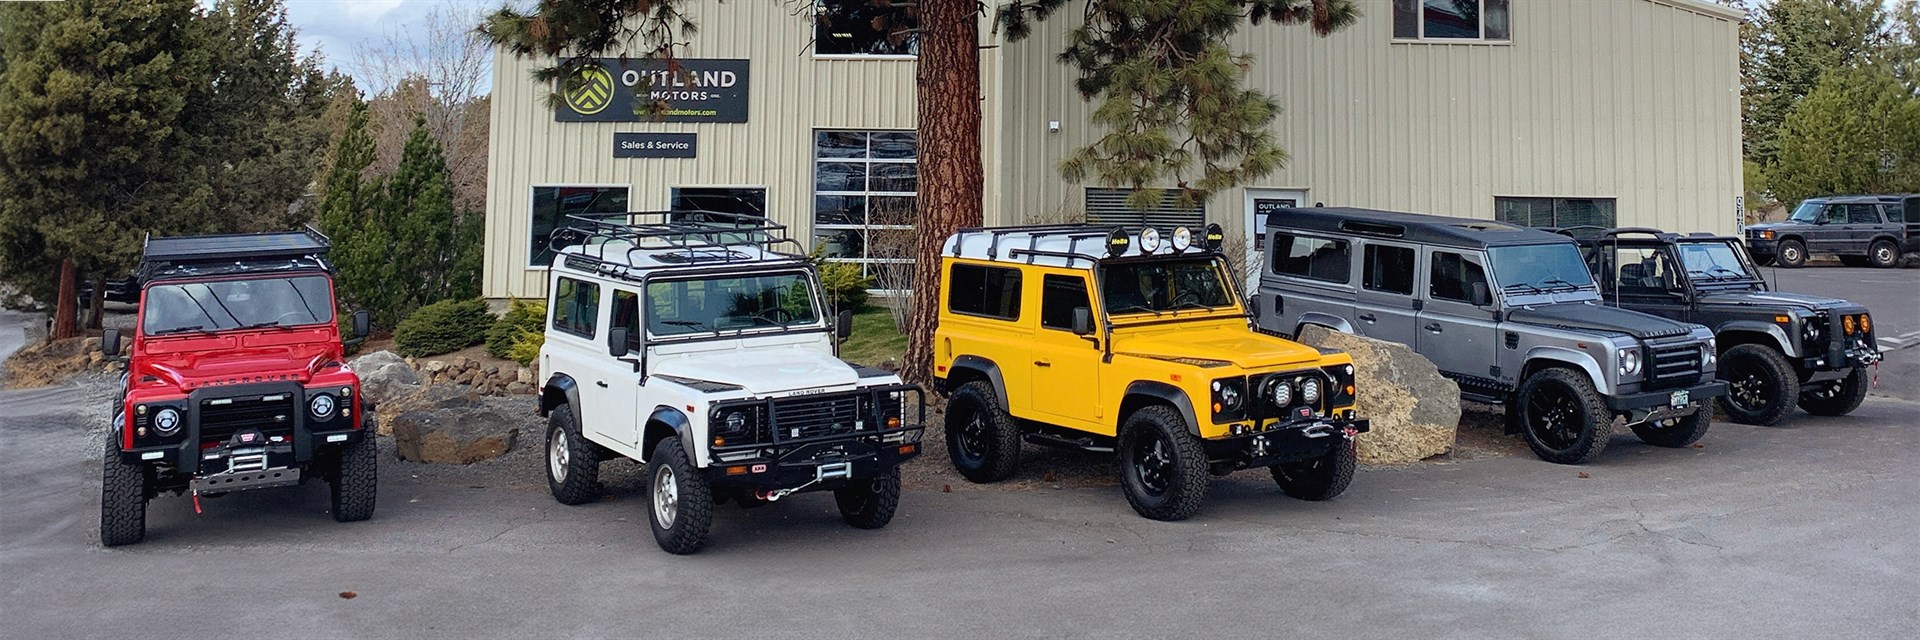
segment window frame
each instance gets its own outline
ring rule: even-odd
[[[1041,281],[1040,304],[1040,312],[1036,315],[1040,329],[1072,333],[1071,307],[1068,311],[1069,318],[1065,326],[1049,325],[1047,305],[1052,283],[1058,281],[1066,281],[1070,284],[1077,284],[1080,288],[1081,299],[1086,301],[1090,313],[1095,310],[1092,285],[1085,274],[1044,273]]]
[[[948,264],[946,277],[947,289],[943,304],[945,311],[951,314],[997,321],[1015,323],[1019,322],[1024,311],[1025,281],[1023,269],[961,262],[953,262]],[[981,312],[965,311],[954,308],[953,302],[960,288],[952,285],[955,278],[955,271],[960,268],[979,269],[984,273],[996,270],[1006,272],[1012,275],[1013,280],[1011,288],[1015,293],[1011,310],[1013,315],[1007,316]],[[982,309],[986,307],[983,288]]]
[[[1350,239],[1281,230],[1273,232],[1266,251],[1268,255],[1266,268],[1271,273],[1278,276],[1334,285],[1352,286],[1353,282],[1353,243]],[[1336,281],[1307,274],[1299,274],[1281,271],[1277,267],[1281,255],[1278,242],[1280,236],[1287,236],[1296,242],[1301,239],[1320,240],[1345,246],[1342,252],[1345,256],[1344,278]],[[1292,247],[1290,242],[1288,249],[1289,255]],[[1308,271],[1311,272],[1311,260]]]
[[[1368,242],[1363,244],[1362,259],[1362,274],[1360,286],[1361,290],[1378,294],[1411,297],[1415,297],[1419,287],[1418,268],[1420,251],[1417,247],[1390,243]],[[1409,266],[1413,267],[1407,270],[1407,290],[1386,289],[1376,287],[1369,283],[1370,276],[1373,271],[1373,254],[1375,248],[1384,248],[1405,251],[1410,255]]]
[[[1475,306],[1472,299],[1471,283],[1464,278],[1466,267],[1470,265],[1480,271],[1481,280],[1488,288],[1490,296],[1496,289],[1486,265],[1472,259],[1474,254],[1457,250],[1436,248],[1429,250],[1428,283],[1426,298],[1430,301]],[[1443,255],[1458,258],[1462,266],[1461,277],[1463,299],[1437,294],[1437,285],[1439,281],[1435,276]]]
[[[548,328],[560,333],[589,341],[595,340],[598,334],[600,312],[603,305],[601,299],[601,283],[593,280],[565,275],[559,275],[553,284],[554,290],[549,309]],[[587,315],[589,324],[586,333],[582,333],[570,325],[562,326],[559,321],[561,287],[568,282],[573,282],[576,287],[584,285],[592,287],[592,297],[595,305],[591,313]]]
[[[1486,4],[1490,0],[1475,0],[1480,4],[1482,17],[1478,25],[1479,37],[1469,38],[1430,37],[1426,35],[1425,0],[1415,0],[1415,12],[1414,17],[1415,35],[1410,37],[1399,35],[1395,4],[1397,0],[1388,0],[1388,20],[1391,37],[1390,42],[1396,44],[1448,44],[1509,46],[1513,44],[1513,10],[1514,0],[1507,0],[1506,38],[1487,38],[1487,22],[1484,17]]]
[[[808,204],[808,220],[816,246],[828,235],[821,232],[855,232],[860,238],[860,257],[826,257],[832,261],[860,264],[863,276],[876,277],[874,265],[913,264],[912,258],[870,258],[871,239],[877,232],[910,231],[916,227],[912,224],[873,224],[871,206],[862,209],[863,221],[859,224],[823,224],[818,221],[820,197],[861,197],[869,206],[874,198],[911,198],[914,204],[913,221],[917,224],[919,216],[919,141],[916,129],[857,129],[820,127],[808,129],[811,159]],[[876,164],[904,164],[914,167],[915,191],[872,191],[872,172],[868,172],[864,190],[819,190],[821,163],[858,164],[870,168]],[[819,135],[834,132],[867,134],[865,155],[857,158],[835,158],[822,156]],[[914,135],[914,152],[912,158],[874,158],[872,133],[906,133]],[[896,289],[873,289],[882,293],[899,293]]]
[[[819,38],[819,29],[818,16],[823,0],[809,0],[808,11],[814,18],[809,27],[809,50],[813,59],[818,60],[891,61],[917,61],[919,57],[918,53],[910,54],[870,54],[848,53],[820,53],[818,48]],[[915,50],[921,45],[916,35]]]
[[[551,271],[551,262],[544,264],[534,264],[534,258],[539,253],[531,244],[533,230],[535,226],[535,204],[537,200],[537,190],[545,188],[560,189],[572,188],[605,189],[621,188],[627,191],[627,209],[633,210],[634,185],[623,183],[607,183],[603,184],[583,183],[536,183],[529,186],[527,203],[529,204],[525,218],[528,223],[527,229],[528,235],[524,239],[528,244],[522,245],[530,250],[523,260],[526,270]],[[560,222],[556,219],[556,225]]]

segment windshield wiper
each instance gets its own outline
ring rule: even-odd
[[[1521,282],[1503,286],[1503,292],[1513,292],[1522,287],[1526,288],[1529,293],[1547,293],[1548,289],[1543,289],[1531,283]]]
[[[1548,290],[1549,292],[1563,287],[1575,291],[1579,290],[1583,287],[1556,277],[1543,280],[1541,284],[1558,284],[1563,286],[1557,287]]]
[[[214,331],[206,329],[204,325],[193,325],[189,326],[177,327],[148,333],[149,336],[159,336],[186,333],[200,333],[210,335],[214,335]]]
[[[680,326],[696,328],[706,328],[706,330],[713,330],[707,327],[706,322],[690,320],[664,320],[660,323],[675,326]]]
[[[1213,311],[1217,308],[1197,302],[1183,302],[1175,305],[1174,309],[1195,308],[1199,308],[1209,312]]]
[[[1111,311],[1111,313],[1116,314],[1126,313],[1134,311],[1142,311],[1151,313],[1157,317],[1163,315],[1161,311],[1141,305],[1129,305]]]

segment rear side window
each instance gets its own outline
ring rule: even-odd
[[[1365,260],[1363,286],[1369,290],[1406,295],[1411,295],[1413,291],[1416,252],[1411,248],[1386,245],[1370,244],[1365,249],[1364,256]]]
[[[1310,279],[1344,284],[1350,282],[1351,258],[1349,243],[1344,240],[1300,236],[1284,233],[1276,233],[1273,240],[1272,257],[1272,269],[1279,274],[1296,276]]]
[[[1430,284],[1430,298],[1437,300],[1447,300],[1468,303],[1472,302],[1471,294],[1475,283],[1485,286],[1487,282],[1484,270],[1480,265],[1466,259],[1460,254],[1445,252],[1433,252],[1431,261]]]
[[[985,316],[1009,320],[1017,319],[1020,313],[1021,275],[1017,269],[960,264],[954,264],[951,268],[948,301],[949,310],[955,313]]]
[[[594,283],[580,281],[561,276],[556,285],[552,318],[552,325],[555,330],[588,338],[595,337],[599,300],[599,286]]]
[[[1848,204],[1847,209],[1847,222],[1851,224],[1879,224],[1881,221],[1877,212],[1877,205],[1869,204]]]

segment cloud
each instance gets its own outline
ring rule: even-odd
[[[351,62],[356,47],[376,43],[388,34],[401,33],[423,21],[435,8],[446,6],[475,10],[495,6],[500,0],[285,0],[289,18],[299,32],[296,37],[304,53],[320,52],[325,58],[327,66],[353,73]]]

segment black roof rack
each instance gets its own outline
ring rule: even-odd
[[[634,252],[666,252],[657,256],[663,263],[698,264],[762,261],[773,259],[805,260],[801,244],[787,235],[787,227],[753,215],[696,209],[568,214],[564,225],[550,233],[549,247],[557,253],[570,246],[583,246],[583,250],[567,259],[607,263],[604,251],[609,241],[628,242],[625,266],[631,266]],[[789,243],[802,251],[790,254],[775,248]],[[759,256],[733,250],[741,247],[756,248]]]
[[[1348,207],[1297,207],[1280,209],[1269,215],[1266,230],[1304,231],[1393,238],[1417,243],[1468,248],[1532,244],[1563,239],[1562,235],[1547,230],[1480,218],[1464,218]]]
[[[146,238],[136,277],[142,282],[157,279],[219,275],[266,271],[283,271],[299,269],[332,269],[323,259],[331,247],[329,238],[314,228],[308,227],[299,231]]]

